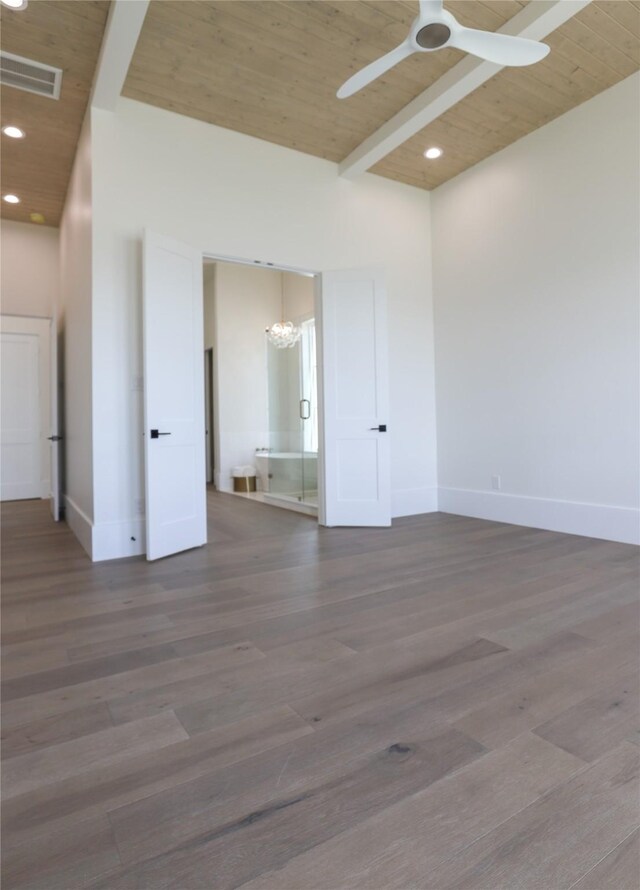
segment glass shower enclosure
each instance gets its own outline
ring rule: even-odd
[[[315,319],[308,318],[300,322],[301,337],[293,347],[281,349],[267,343],[268,392],[270,439],[267,460],[267,481],[265,489],[265,500],[285,506],[298,506],[307,508],[304,512],[317,513],[318,495],[318,426],[316,340]]]

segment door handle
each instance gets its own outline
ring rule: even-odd
[[[172,434],[169,432],[160,432],[159,430],[155,429],[151,429],[150,434],[151,439],[156,439],[160,437],[161,436],[167,436]]]
[[[300,399],[300,419],[306,420],[310,418],[311,412],[311,402],[307,399]],[[304,413],[303,406],[306,404],[308,406],[307,411],[309,413]]]
[[[369,428],[371,432],[372,431],[385,432],[387,431],[387,426],[386,424],[382,424],[380,425],[375,427]]]
[[[60,441],[64,438],[60,435],[53,435],[48,437],[47,437],[49,441],[56,442]]]

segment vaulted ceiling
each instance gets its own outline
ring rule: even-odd
[[[351,74],[403,41],[418,9],[415,0],[292,0],[236,0],[220,2],[185,0],[151,0],[122,95],[340,163],[384,124],[465,57],[453,48],[411,57],[348,100],[337,100],[335,91]],[[552,50],[545,60],[531,67],[502,70],[376,163],[371,172],[426,189],[434,187],[633,73],[640,67],[640,0],[594,0],[545,38]],[[32,210],[43,213],[50,224],[58,224],[79,131],[90,90],[108,10],[103,0],[32,0],[25,12],[2,11],[2,49],[65,69],[60,103],[7,87],[2,88],[2,122],[22,125],[29,135],[16,144],[3,137],[2,191],[21,193],[21,205],[2,205],[3,215],[27,221]],[[526,0],[446,0],[445,4],[464,26],[497,31],[527,6]],[[445,151],[437,161],[426,162],[422,151],[434,143]]]

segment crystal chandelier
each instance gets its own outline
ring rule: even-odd
[[[269,342],[280,349],[293,347],[298,341],[301,335],[301,328],[295,325],[290,321],[284,321],[284,273],[281,273],[281,320],[266,328],[266,335]]]

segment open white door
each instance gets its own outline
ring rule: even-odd
[[[52,515],[55,521],[59,521],[61,516],[61,474],[62,456],[60,424],[57,338],[57,329],[56,318],[51,320],[50,333],[50,434],[48,438],[50,445],[50,507]]]
[[[146,493],[146,548],[148,561],[206,544],[206,472],[204,443],[203,340],[203,292],[202,255],[194,248],[145,230],[144,245],[143,319]]]
[[[391,522],[388,373],[386,295],[381,271],[372,269],[329,272],[321,274],[317,313],[320,318],[321,415],[324,419],[321,430],[324,494],[320,501],[319,522],[327,526],[389,526]]]

